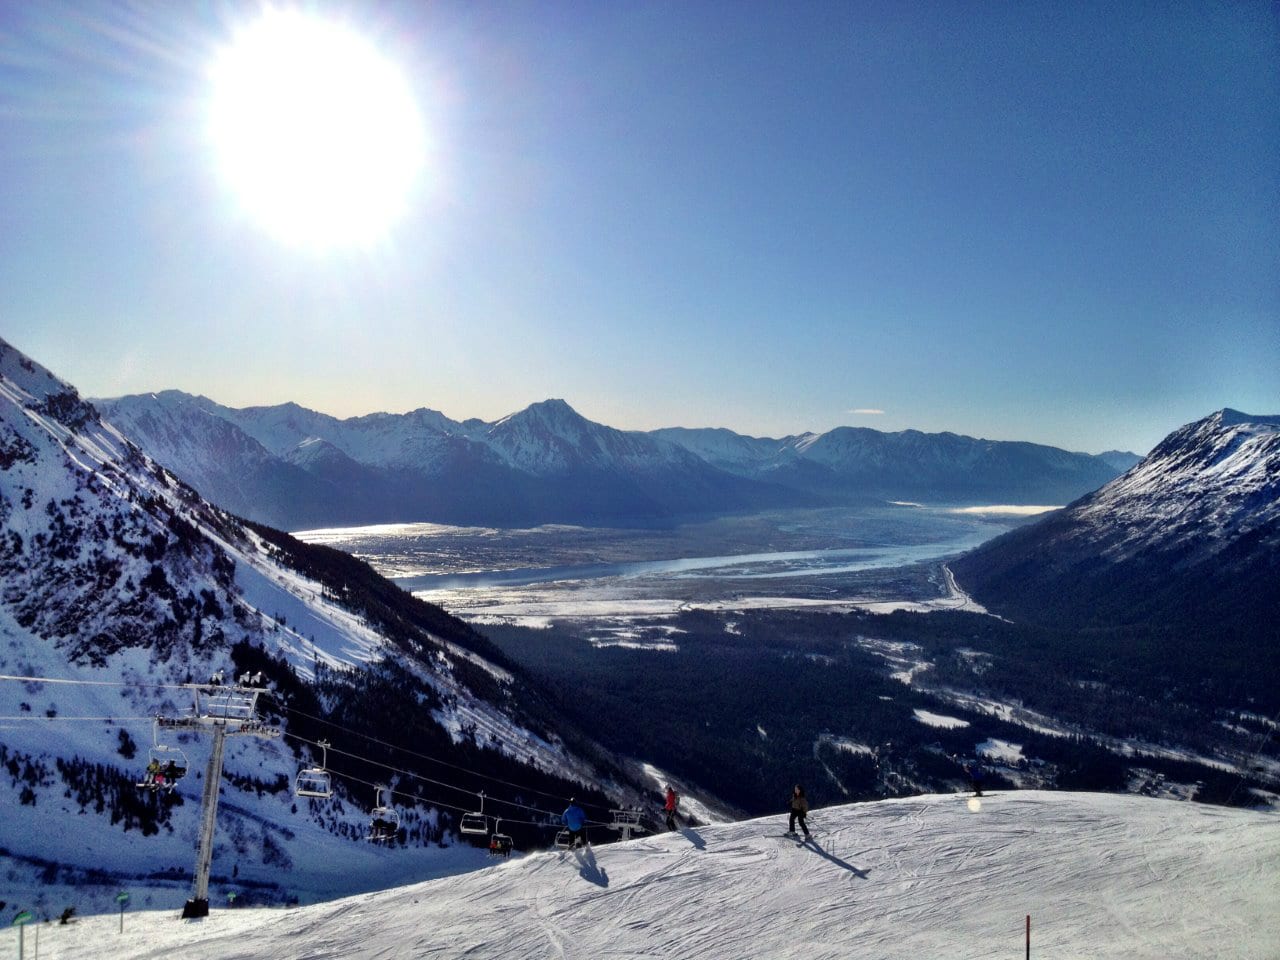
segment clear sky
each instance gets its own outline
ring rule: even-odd
[[[340,416],[431,407],[452,417],[493,419],[547,397],[564,397],[587,417],[618,427],[719,426],[770,437],[845,424],[1032,440],[1080,450],[1147,449],[1173,428],[1224,406],[1280,414],[1280,8],[1269,2],[995,3],[559,2],[306,3],[307,10],[351,26],[402,72],[411,89],[427,147],[399,217],[373,241],[319,249],[283,242],[259,226],[229,186],[209,134],[211,63],[261,7],[246,3],[36,3],[0,3],[0,335],[93,397],[177,388],[237,406],[293,401]]]

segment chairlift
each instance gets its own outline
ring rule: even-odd
[[[560,829],[555,836],[554,845],[558,848],[563,848],[567,849],[570,845],[571,841],[570,831],[566,829]]]
[[[475,835],[485,835],[489,834],[488,819],[483,812],[485,795],[482,790],[479,794],[480,802],[480,810],[476,812],[465,813],[461,818],[459,829],[460,833]]]
[[[177,782],[185,776],[190,766],[189,761],[184,751],[179,746],[161,743],[158,738],[158,720],[153,725],[153,743],[148,752],[148,761],[142,782],[138,783],[137,787],[155,791],[165,789],[171,792],[175,789]]]
[[[622,841],[630,840],[633,831],[643,832],[644,828],[641,824],[641,811],[637,809],[614,809],[610,811],[613,821],[608,825],[612,829],[620,831]]]
[[[370,830],[368,839],[373,842],[389,842],[397,837],[400,825],[400,817],[397,811],[391,806],[382,804],[382,791],[386,790],[390,798],[391,791],[389,787],[378,785],[375,789],[375,806],[371,812]]]
[[[326,799],[332,796],[332,786],[330,774],[327,770],[327,753],[328,741],[323,740],[318,742],[323,752],[322,757],[322,763],[317,767],[303,768],[297,775],[295,782],[295,796],[304,797]]]
[[[624,826],[628,826],[633,828],[638,827],[640,823],[641,811],[637,809],[615,809],[610,811],[612,818],[612,822],[610,826],[616,828]]]
[[[513,839],[508,835],[500,831],[501,820],[495,818],[494,831],[490,839],[489,852],[491,856],[499,856],[508,857],[513,849]]]

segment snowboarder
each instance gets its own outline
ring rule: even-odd
[[[666,826],[669,831],[675,831],[677,828],[675,818],[678,805],[678,795],[669,784],[666,790],[664,809]]]
[[[585,835],[586,815],[582,808],[577,805],[572,797],[568,806],[561,816],[569,835],[569,848],[585,845],[586,841]]]
[[[794,786],[789,803],[790,813],[788,833],[794,836],[797,820],[806,839],[811,835],[806,824],[806,817],[809,810],[809,806],[802,787],[798,784]]]

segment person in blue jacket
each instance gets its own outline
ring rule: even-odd
[[[586,823],[586,815],[582,808],[577,805],[572,797],[570,803],[562,815],[562,819],[569,834],[569,844],[570,848],[581,846],[586,843],[585,831]]]

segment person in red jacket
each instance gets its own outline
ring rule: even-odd
[[[669,831],[674,831],[677,829],[675,819],[678,803],[678,796],[672,787],[668,785],[666,792],[664,808],[666,826]]]

